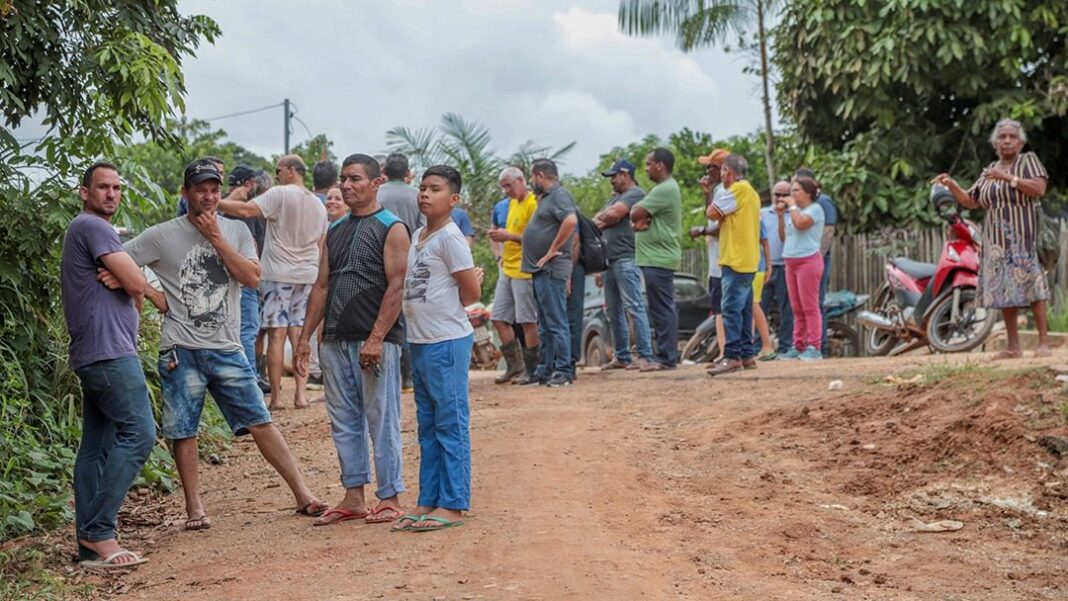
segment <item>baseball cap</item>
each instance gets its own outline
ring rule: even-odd
[[[636,169],[634,165],[625,159],[617,159],[607,171],[602,172],[602,175],[606,177],[610,177],[624,171],[628,173],[632,176],[635,174]]]
[[[237,186],[243,184],[256,176],[256,171],[245,165],[237,165],[230,173],[228,177],[228,184],[231,186]]]
[[[195,160],[185,168],[183,182],[186,187],[198,184],[213,179],[222,184],[222,177],[215,163],[209,160]]]
[[[709,155],[700,157],[696,160],[702,165],[710,165],[712,164],[721,165],[730,153],[729,149],[717,148],[711,151]]]

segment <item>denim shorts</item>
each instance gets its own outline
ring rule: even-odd
[[[242,350],[224,351],[206,349],[193,350],[176,347],[161,351],[158,367],[162,385],[163,399],[162,431],[165,438],[175,440],[190,438],[197,435],[206,392],[210,392],[234,436],[247,434],[249,427],[272,422],[254,374]]]

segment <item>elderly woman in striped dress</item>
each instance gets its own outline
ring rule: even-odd
[[[1026,133],[1018,121],[1003,118],[996,125],[989,139],[999,158],[985,168],[971,187],[965,190],[947,174],[940,174],[935,181],[948,187],[957,202],[969,209],[981,208],[986,211],[983,232],[979,286],[980,301],[984,307],[1002,309],[1007,337],[1007,348],[995,355],[996,359],[1022,358],[1017,328],[1017,315],[1020,309],[1031,307],[1039,337],[1035,357],[1050,356],[1047,333],[1047,302],[1050,293],[1043,269],[1039,263],[1037,249],[1040,201],[1047,191],[1048,173],[1034,152],[1021,152],[1027,140]]]

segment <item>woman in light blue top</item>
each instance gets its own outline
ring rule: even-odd
[[[816,360],[822,358],[820,350],[823,332],[823,326],[819,300],[819,286],[823,273],[824,264],[819,251],[825,217],[822,209],[815,199],[819,196],[817,183],[809,178],[796,178],[791,187],[791,196],[777,203],[775,207],[778,217],[779,238],[784,241],[783,254],[785,262],[788,294],[794,315],[794,349],[779,357],[786,359]]]

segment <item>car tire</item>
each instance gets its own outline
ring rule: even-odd
[[[584,363],[586,367],[599,367],[606,364],[610,361],[610,352],[607,345],[599,333],[594,332],[589,335],[585,344]]]

